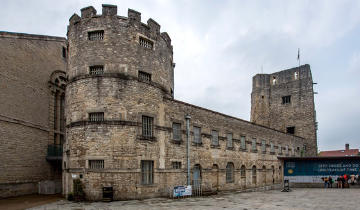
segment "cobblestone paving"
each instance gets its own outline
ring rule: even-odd
[[[131,210],[144,209],[148,210],[153,209],[184,209],[188,210],[193,209],[238,209],[242,210],[257,209],[277,209],[281,210],[320,209],[332,210],[333,209],[344,209],[349,210],[354,209],[360,209],[360,188],[355,189],[294,189],[288,193],[275,190],[260,192],[239,193],[233,192],[209,197],[191,198],[181,199],[175,200],[163,198],[149,199],[145,200],[119,201],[108,203],[99,202],[87,203],[75,203],[64,200],[30,209],[33,210],[89,210],[101,209],[105,210],[122,209]]]

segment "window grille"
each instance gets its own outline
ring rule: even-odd
[[[291,103],[291,96],[283,96],[282,99],[282,104],[287,104]]]
[[[142,160],[141,163],[141,183],[145,185],[153,184],[153,175],[154,161],[148,160]]]
[[[176,162],[172,162],[172,165],[173,169],[181,169],[181,162],[174,161]]]
[[[232,164],[231,162],[227,164],[226,169],[226,181],[227,183],[231,183],[234,182],[234,167],[233,162]]]
[[[92,169],[103,169],[104,167],[104,160],[89,160],[89,168]]]
[[[94,31],[88,32],[88,40],[94,41],[97,40],[103,40],[104,38],[104,31],[102,30],[97,30],[99,31]]]
[[[145,38],[141,37],[139,37],[139,45],[146,48],[151,49],[153,48],[153,42]]]
[[[266,152],[266,141],[264,140],[262,140],[262,152]]]
[[[242,178],[245,178],[246,176],[246,169],[244,165],[242,165],[240,170],[240,174]]]
[[[89,113],[89,121],[94,122],[104,121],[104,112],[96,112],[92,113]]]
[[[233,146],[233,137],[232,133],[228,133],[227,136],[227,146],[228,148],[232,148]]]
[[[242,150],[246,150],[246,141],[245,136],[241,136],[241,148]]]
[[[179,123],[173,123],[173,140],[177,141],[181,141],[181,124]]]
[[[214,130],[213,129],[211,133],[212,137],[212,145],[217,146],[219,145],[218,132]]]
[[[153,135],[153,118],[151,117],[146,116],[142,116],[142,135],[145,137],[152,137]]]
[[[151,80],[151,74],[145,72],[139,71],[138,74],[138,79],[141,81],[150,82]]]
[[[252,150],[255,151],[257,150],[256,144],[256,140],[254,137],[252,140]]]
[[[201,137],[201,128],[199,127],[193,127],[194,137],[194,142],[196,143],[200,143],[202,142]]]
[[[104,67],[100,65],[96,65],[98,66],[91,66],[89,67],[89,71],[90,75],[96,75],[103,74],[104,72]]]
[[[295,134],[295,127],[294,126],[292,127],[287,127],[287,133],[291,134]]]
[[[273,154],[275,151],[274,144],[271,142],[270,145],[270,150]]]

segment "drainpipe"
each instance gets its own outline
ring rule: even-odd
[[[191,119],[190,115],[187,114],[185,117],[186,121],[186,128],[187,144],[186,142],[187,148],[186,146],[187,150],[186,152],[187,162],[187,185],[190,185],[190,166],[191,168],[190,163],[190,119]]]

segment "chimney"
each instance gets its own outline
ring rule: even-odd
[[[347,144],[349,143],[345,144],[345,150],[349,150],[349,144]]]

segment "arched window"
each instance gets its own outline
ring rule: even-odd
[[[242,165],[240,171],[241,178],[246,178],[246,169],[244,165]]]
[[[256,173],[256,168],[255,164],[252,168],[252,183],[255,184],[256,184],[257,174],[256,175],[257,171]]]
[[[226,183],[233,183],[234,181],[234,164],[232,162],[228,162],[230,163],[227,163],[226,170]]]

